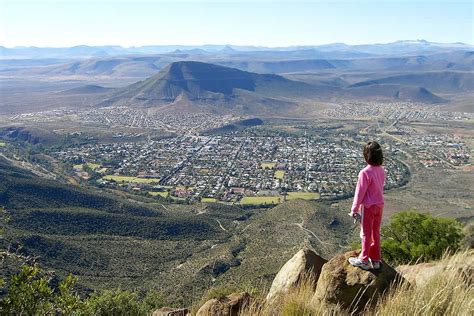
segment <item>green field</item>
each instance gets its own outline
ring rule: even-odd
[[[276,171],[275,172],[275,178],[279,179],[283,179],[285,172],[286,171],[278,170]]]
[[[169,196],[169,192],[165,192],[167,191],[163,192],[149,192],[147,193],[153,196],[159,196],[165,198],[167,198]]]
[[[263,162],[265,163],[261,163],[261,168],[264,169],[271,169],[275,167],[276,163],[268,162]]]
[[[258,197],[245,197],[241,199],[240,204],[243,205],[253,205],[272,204],[279,204],[280,202],[280,197],[276,196],[260,196]]]
[[[94,170],[98,169],[100,166],[100,164],[90,163],[86,163],[86,166],[91,169]]]
[[[215,198],[202,198],[201,201],[203,203],[215,203],[219,201]]]
[[[186,199],[184,198],[177,197],[171,196],[171,199],[175,201],[186,201]]]
[[[320,194],[316,192],[288,192],[286,196],[286,200],[302,199],[305,200],[315,200],[320,198]]]
[[[141,178],[129,176],[120,176],[112,175],[108,175],[104,177],[101,179],[106,180],[118,182],[141,183],[157,183],[161,180],[158,178]]]
[[[169,190],[174,188],[173,186],[159,185],[155,185],[154,188],[157,189],[165,190]]]
[[[107,168],[102,168],[98,170],[95,172],[102,174],[106,172],[107,170]]]

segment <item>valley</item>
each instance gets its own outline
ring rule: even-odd
[[[474,145],[472,47],[428,48],[409,49],[395,42],[385,54],[385,46],[329,47],[279,50],[192,48],[177,51],[135,52],[131,55],[120,55],[100,56],[82,56],[78,50],[67,51],[73,55],[58,59],[51,49],[49,59],[0,59],[0,204],[11,218],[0,244],[10,252],[33,258],[42,266],[62,277],[70,273],[78,276],[82,296],[98,289],[122,287],[141,291],[158,290],[173,304],[188,306],[201,299],[207,289],[224,285],[254,286],[260,291],[267,290],[277,270],[304,245],[326,258],[348,249],[359,233],[348,215],[359,170],[365,165],[361,149],[367,141],[377,139],[384,149],[386,173],[384,223],[395,213],[410,209],[454,217],[463,222],[472,222],[474,205],[472,156]],[[18,268],[18,262],[6,260],[2,275],[9,276]]]

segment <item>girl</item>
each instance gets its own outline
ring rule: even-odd
[[[356,220],[360,220],[361,226],[362,251],[358,257],[352,257],[347,260],[352,266],[359,267],[365,270],[372,269],[380,269],[381,252],[380,243],[380,231],[384,199],[383,193],[385,178],[385,172],[382,166],[384,157],[381,146],[377,142],[373,141],[365,145],[363,153],[367,166],[360,171],[354,197],[353,205],[349,214]]]

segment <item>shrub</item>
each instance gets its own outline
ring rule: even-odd
[[[116,315],[146,315],[147,311],[144,311],[140,304],[138,295],[134,292],[122,290],[107,290],[97,293],[95,293],[86,301],[84,311],[86,315],[95,315],[99,316]]]
[[[74,290],[77,280],[74,276],[70,275],[60,282],[57,288],[52,288],[49,283],[49,278],[36,266],[25,265],[18,274],[13,275],[8,285],[8,289],[6,294],[0,301],[0,315],[118,315],[147,315],[151,312],[163,306],[164,300],[162,294],[155,291],[150,291],[141,296],[136,292],[120,290],[108,290],[94,293],[91,297],[82,300]]]
[[[420,213],[413,211],[404,211],[396,214],[392,216],[390,223],[382,228],[382,233],[383,237],[382,244],[383,257],[387,260],[395,264],[407,263],[419,260],[424,261],[432,260],[441,258],[446,251],[454,251],[459,249],[463,235],[460,223],[451,218],[436,218],[427,213]]]
[[[75,285],[76,280],[73,276],[69,276],[59,284],[59,291],[55,293],[49,285],[47,277],[41,274],[40,269],[36,266],[31,266],[25,265],[18,274],[12,276],[11,281],[8,287],[8,295],[3,298],[0,302],[0,314],[5,315],[37,315],[60,314],[70,314],[80,309],[82,305],[79,298],[72,290]]]

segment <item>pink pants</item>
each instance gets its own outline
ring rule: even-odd
[[[362,250],[359,256],[360,259],[364,261],[368,261],[370,257],[371,261],[380,261],[381,259],[380,233],[382,214],[383,210],[383,206],[374,205],[362,209],[361,220],[361,229],[360,236],[362,240]]]

